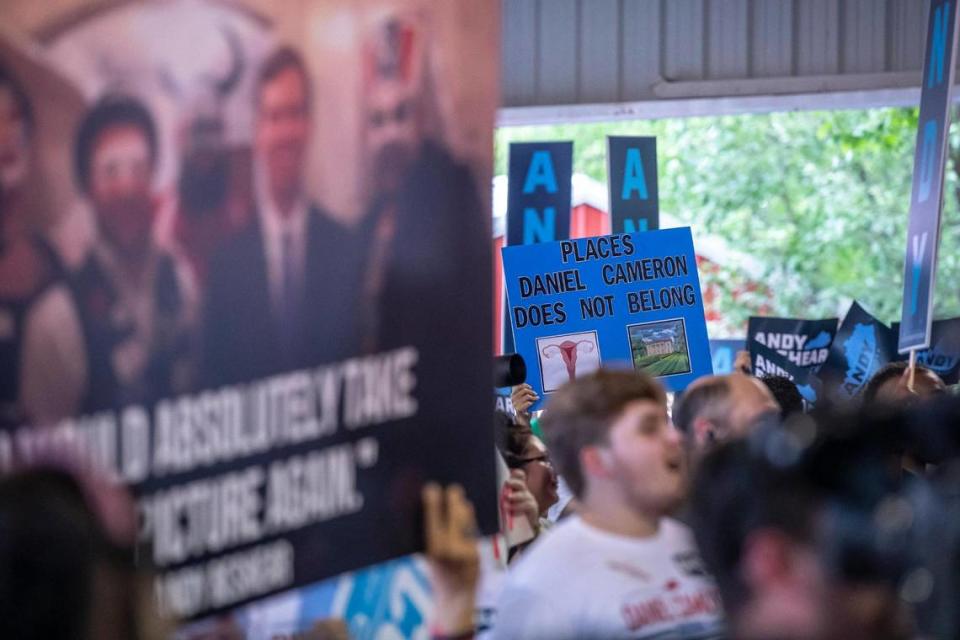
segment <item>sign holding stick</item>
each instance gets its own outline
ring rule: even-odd
[[[922,88],[915,156],[904,275],[903,301],[898,348],[899,353],[929,347],[931,329],[942,201],[943,182],[952,88],[955,74],[958,12],[956,0],[931,0],[928,22],[926,55],[922,78]]]
[[[909,362],[908,367],[909,371],[909,375],[907,388],[911,393],[915,393],[915,382],[916,360],[917,349],[911,349],[909,353]]]

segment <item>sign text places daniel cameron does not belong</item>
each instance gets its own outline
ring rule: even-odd
[[[680,228],[658,231],[606,236],[506,248],[502,250],[511,321],[517,350],[527,362],[529,382],[542,398],[572,379],[604,365],[629,362],[637,369],[659,378],[669,390],[680,391],[693,380],[712,371],[699,279],[690,228]]]

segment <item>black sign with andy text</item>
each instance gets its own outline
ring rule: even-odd
[[[608,141],[608,177],[610,210],[612,227],[612,233],[627,233],[659,229],[659,206],[658,193],[656,137],[629,137],[609,136]]]

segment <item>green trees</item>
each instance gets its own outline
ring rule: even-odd
[[[889,108],[863,111],[801,112],[666,120],[507,128],[497,131],[495,173],[506,173],[507,144],[512,140],[575,140],[574,169],[606,182],[606,135],[657,135],[660,209],[693,226],[695,236],[707,233],[723,237],[730,247],[755,257],[763,267],[762,281],[771,291],[771,312],[778,315],[813,317],[841,314],[854,297],[879,318],[889,322],[899,318],[903,262],[918,110]],[[960,132],[953,130],[948,163],[937,288],[937,317],[960,315],[958,284],[960,273],[960,180]],[[723,291],[716,305],[734,332],[764,301],[764,295],[732,297],[744,275],[727,270],[702,276]]]

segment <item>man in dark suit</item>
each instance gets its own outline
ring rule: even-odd
[[[305,197],[304,170],[311,127],[311,86],[305,63],[296,51],[283,47],[265,61],[258,78],[256,93],[256,128],[254,144],[254,213],[248,226],[226,242],[211,264],[204,320],[204,382],[208,385],[230,384],[333,360],[355,353],[353,310],[359,267],[351,257],[359,255],[351,233]]]

